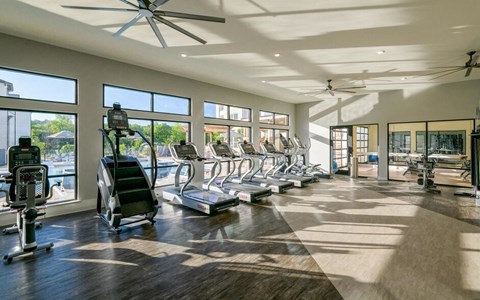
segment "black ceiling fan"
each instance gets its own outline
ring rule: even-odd
[[[332,79],[328,79],[326,88],[320,90],[304,93],[304,95],[309,96],[315,96],[328,92],[331,96],[335,96],[335,92],[342,93],[349,93],[353,94],[357,92],[355,91],[350,91],[353,89],[366,88],[365,84],[361,86],[357,86],[339,87],[335,88],[331,85]]]
[[[356,91],[351,91],[351,89],[367,88],[366,87],[365,85],[359,86],[355,86],[343,87],[333,88],[332,84],[331,86],[332,79],[328,79],[327,81],[328,83],[326,88],[325,88],[323,92],[328,92],[331,96],[335,96],[335,93],[333,92],[346,93],[356,93]]]
[[[156,9],[170,0],[137,0],[138,5],[136,5],[127,0],[118,0],[134,8],[115,8],[95,7],[66,5],[61,5],[65,8],[90,10],[105,11],[128,12],[133,12],[138,14],[113,34],[118,37],[126,30],[144,17],[147,21],[163,47],[167,48],[168,46],[163,37],[155,21],[159,22],[174,29],[203,44],[207,43],[206,41],[166,19],[163,17],[168,17],[179,18],[212,22],[225,23],[225,18],[191,14],[171,11],[158,10]]]
[[[468,61],[462,66],[454,66],[438,67],[436,68],[447,69],[445,70],[444,70],[424,75],[422,76],[429,76],[431,75],[442,74],[440,75],[430,79],[431,80],[439,78],[458,72],[466,69],[465,77],[469,77],[471,73],[473,68],[480,68],[480,64],[478,63],[477,63],[479,56],[476,51],[471,51],[466,53],[469,57]]]

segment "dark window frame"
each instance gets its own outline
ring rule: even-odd
[[[29,101],[34,101],[44,103],[52,103],[70,105],[78,105],[78,79],[69,77],[49,74],[32,71],[23,70],[0,66],[0,70],[5,70],[9,71],[29,74],[38,76],[55,78],[57,79],[70,80],[74,82],[75,84],[74,99],[74,103],[68,102],[62,102],[58,101],[41,99],[31,98],[20,97],[0,96],[0,97],[19,100],[24,101],[24,100]]]
[[[238,122],[242,122],[251,123],[252,121],[252,109],[247,107],[243,107],[235,105],[226,104],[222,103],[209,101],[205,100],[204,105],[207,103],[209,104],[226,106],[227,108],[227,118],[222,118],[205,116],[205,110],[204,113],[204,118],[208,119],[223,120]],[[231,119],[231,107],[242,109],[245,109],[249,111],[249,120],[241,120]]]
[[[281,113],[269,111],[261,110],[259,112],[259,123],[262,124],[272,125],[283,126],[290,126],[290,115],[285,113]],[[273,123],[262,122],[260,118],[260,114],[263,112],[264,113],[269,113],[273,114]],[[278,124],[276,121],[276,115],[283,115],[287,117],[287,121],[286,124]]]
[[[64,174],[52,175],[47,175],[47,180],[49,180],[57,178],[72,177],[74,178],[75,186],[73,194],[73,199],[55,201],[55,204],[68,202],[73,201],[78,201],[78,141],[78,114],[70,112],[62,112],[47,110],[37,110],[6,108],[0,108],[0,111],[16,111],[32,113],[54,114],[63,115],[69,115],[74,117],[74,121],[75,131],[74,133],[75,137],[75,148],[74,146],[75,158],[74,165],[75,173]],[[0,206],[0,212],[4,211]],[[29,136],[31,137],[31,132]]]
[[[111,106],[106,106],[105,101],[105,87],[109,87],[128,90],[140,92],[150,94],[150,110],[135,109],[124,107],[124,109],[134,111],[157,113],[168,115],[187,116],[192,116],[192,103],[191,98],[180,96],[156,92],[121,86],[109,84],[104,83],[102,86],[102,90],[103,108],[111,108]],[[155,95],[172,97],[187,100],[188,104],[188,114],[173,113],[167,112],[155,111],[154,108],[155,99]]]

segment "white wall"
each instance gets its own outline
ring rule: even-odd
[[[1,108],[62,112],[72,112],[77,114],[77,126],[78,202],[68,205],[59,205],[49,208],[49,216],[95,208],[96,191],[96,174],[98,161],[102,155],[102,139],[98,130],[102,125],[102,117],[107,109],[102,107],[103,94],[102,87],[103,83],[192,98],[192,116],[178,116],[136,111],[129,112],[129,117],[140,118],[148,118],[171,121],[191,121],[192,141],[198,145],[203,145],[203,101],[206,100],[252,108],[252,140],[257,142],[259,134],[258,114],[260,110],[289,114],[291,119],[289,129],[294,133],[295,115],[295,105],[259,96],[172,75],[61,48],[7,35],[0,34],[0,66],[17,69],[62,76],[78,79],[78,105],[73,105],[13,99],[0,97]],[[12,215],[0,215],[0,225],[13,222]],[[200,167],[198,174],[204,176]],[[222,123],[209,120],[208,123]],[[159,56],[163,49],[158,48]],[[141,54],[133,52],[132,56]],[[243,127],[246,123],[239,122]]]
[[[441,120],[468,119],[475,118],[475,110],[480,99],[480,79],[440,85],[422,89],[411,89],[356,96],[346,100],[327,100],[314,103],[309,103],[296,105],[296,126],[297,132],[301,138],[312,137],[312,147],[309,158],[311,163],[321,163],[325,168],[330,169],[330,157],[329,130],[330,126],[341,125],[370,124],[379,123],[379,179],[387,180],[387,155],[388,151],[387,138],[388,132],[387,123],[392,122],[407,122]]]

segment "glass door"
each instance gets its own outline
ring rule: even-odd
[[[335,127],[331,127],[331,151],[332,170],[338,174],[346,175],[350,175],[350,157],[352,154],[352,126],[339,126]]]
[[[378,124],[367,124],[363,125],[353,125],[353,152],[358,159],[358,176],[363,177],[378,178]]]

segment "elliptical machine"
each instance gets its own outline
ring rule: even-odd
[[[44,249],[48,252],[55,245],[52,243],[37,244],[36,239],[35,227],[39,227],[35,222],[36,218],[45,214],[45,212],[40,212],[40,209],[46,210],[45,204],[53,195],[53,188],[60,185],[61,181],[57,181],[55,185],[50,186],[47,176],[48,174],[48,166],[41,164],[41,157],[39,147],[31,145],[31,137],[19,137],[19,145],[10,147],[8,151],[8,169],[11,174],[1,178],[10,186],[8,191],[2,190],[6,196],[6,201],[12,210],[15,210],[17,214],[17,220],[16,225],[3,231],[4,234],[18,232],[20,241],[20,249],[6,254],[3,258],[8,264],[16,257]]]
[[[97,174],[97,183],[98,187],[97,200],[97,212],[100,217],[107,225],[111,229],[119,233],[122,226],[133,223],[148,220],[151,224],[155,223],[154,217],[156,216],[159,207],[157,198],[154,191],[157,174],[157,161],[154,149],[152,145],[144,135],[139,131],[129,128],[127,113],[122,110],[119,103],[114,103],[112,109],[107,110],[107,117],[108,129],[99,129],[103,136],[110,146],[112,150],[112,155],[103,157],[99,163]],[[153,163],[154,176],[152,180],[149,179],[143,167],[136,157],[120,154],[120,139],[129,136],[133,136],[136,134],[141,137],[145,143],[151,149],[151,159]],[[122,219],[137,215],[144,215],[144,218],[122,223]],[[110,133],[113,133],[115,144],[110,137]]]

